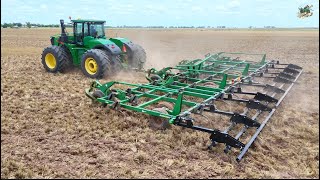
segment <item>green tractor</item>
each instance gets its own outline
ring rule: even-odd
[[[306,6],[302,8],[301,6],[299,9],[298,16],[299,18],[303,18],[308,17],[313,15],[313,12],[312,11],[314,10],[310,9],[314,6],[312,5],[306,5]]]
[[[142,70],[145,62],[146,62],[146,52],[140,45],[136,44],[125,38],[109,38],[105,36],[104,25],[105,21],[101,20],[70,20],[73,27],[73,33],[67,33],[64,20],[60,19],[61,30],[61,34],[55,35],[50,37],[51,45],[43,50],[42,57],[42,64],[47,71],[52,73],[63,72],[71,66],[81,67],[81,69],[86,76],[92,78],[99,79],[117,72],[122,69],[129,69]]]

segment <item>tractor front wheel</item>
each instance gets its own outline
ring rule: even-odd
[[[51,46],[44,49],[42,55],[42,63],[45,69],[49,72],[53,73],[62,72],[69,66],[70,66],[70,61],[67,49],[64,48],[59,46]]]
[[[102,78],[106,75],[109,75],[111,71],[110,70],[111,66],[109,57],[105,51],[98,49],[90,49],[92,50],[88,50],[82,57],[81,66],[81,68],[84,74],[88,77],[98,79]]]

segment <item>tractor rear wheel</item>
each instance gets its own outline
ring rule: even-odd
[[[112,59],[112,73],[113,75],[117,73],[123,69],[123,67],[121,63],[121,56],[119,55],[117,55],[113,61]]]
[[[42,63],[45,69],[49,72],[53,73],[62,72],[69,66],[70,66],[70,60],[69,55],[67,49],[64,48],[60,46],[49,46],[43,50],[42,57]]]
[[[137,44],[133,45],[135,46],[135,50],[129,54],[129,62],[128,62],[131,67],[136,68],[139,70],[141,70],[143,68],[144,64],[146,61],[146,54],[145,50],[139,45]]]
[[[88,50],[82,57],[81,66],[81,68],[83,72],[87,77],[99,79],[104,77],[105,75],[109,75],[111,72],[111,65],[109,57],[105,51],[98,49],[90,49],[92,50]]]

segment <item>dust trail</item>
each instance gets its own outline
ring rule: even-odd
[[[137,71],[139,72],[132,70],[121,70],[110,76],[105,77],[101,79],[102,82],[115,81],[121,82],[121,81],[125,82],[136,83],[146,83],[147,81],[145,77],[145,72]]]

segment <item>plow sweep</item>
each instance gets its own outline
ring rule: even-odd
[[[94,81],[86,91],[86,95],[94,101],[102,104],[116,110],[125,109],[151,115],[152,117],[149,121],[151,127],[157,129],[165,129],[172,125],[180,126],[209,134],[209,149],[211,149],[219,144],[224,144],[224,152],[227,153],[233,149],[238,149],[239,153],[236,159],[237,161],[241,160],[266,124],[272,116],[301,74],[303,69],[297,65],[289,64],[282,64],[275,60],[267,61],[265,54],[228,53],[222,52],[215,54],[208,54],[202,59],[188,60],[184,60],[174,67],[168,67],[158,70],[153,68],[147,71],[146,78],[149,82],[144,84],[135,84],[124,82],[113,81],[102,84],[98,81]]]

